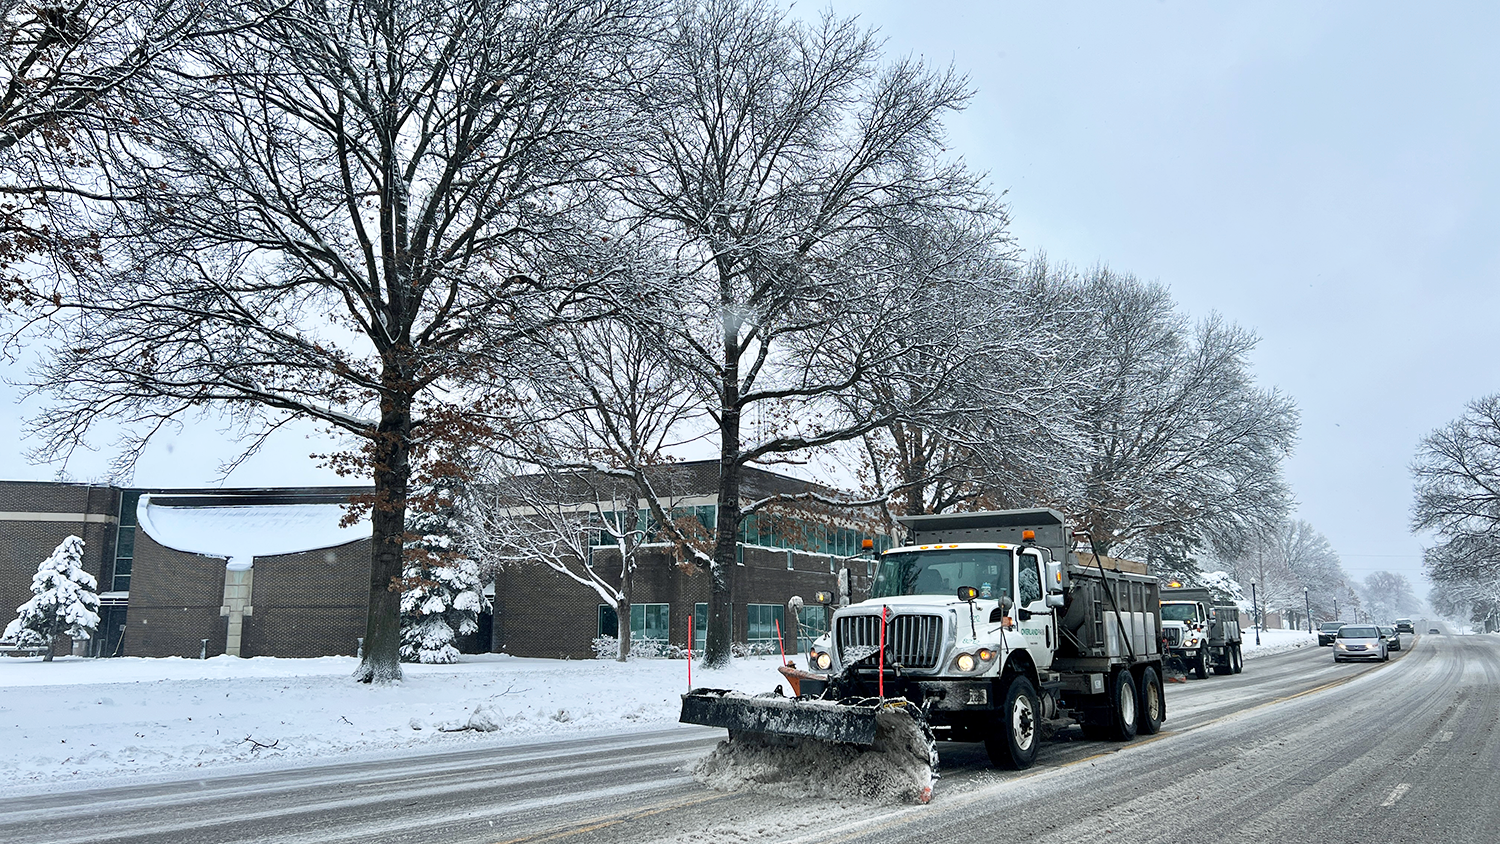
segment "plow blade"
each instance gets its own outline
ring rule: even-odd
[[[679,722],[726,728],[732,732],[760,733],[775,736],[800,737],[824,741],[869,746],[876,742],[878,705],[837,705],[816,701],[802,701],[776,696],[751,696],[718,689],[696,689],[684,695]]]

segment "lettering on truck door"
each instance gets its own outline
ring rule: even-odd
[[[1042,585],[1045,571],[1040,554],[1034,551],[1026,551],[1018,555],[1016,586],[1016,615],[1017,627],[1023,637],[1026,647],[1038,668],[1044,669],[1050,666],[1055,648],[1057,635],[1056,622],[1053,610],[1046,606]]]

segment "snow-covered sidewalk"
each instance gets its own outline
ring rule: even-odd
[[[357,662],[351,657],[296,659],[216,657],[208,660],[119,658],[99,660],[61,658],[47,665],[38,659],[0,658],[0,768],[8,772],[0,793],[39,785],[123,777],[136,780],[202,769],[280,765],[349,756],[431,752],[671,727],[677,723],[680,694],[688,688],[686,660],[578,661],[515,658],[503,655],[478,655],[449,666],[407,665],[404,682],[384,688],[359,685],[348,679]],[[775,657],[739,659],[727,670],[708,672],[694,667],[693,684],[761,693],[782,682]],[[1316,645],[1316,637],[1303,631],[1265,630],[1257,647],[1249,631],[1243,651],[1247,659]],[[492,731],[449,731],[471,722]]]
[[[1253,628],[1242,630],[1242,653],[1247,658],[1286,652],[1306,647],[1317,647],[1317,635],[1306,631],[1275,629],[1267,629],[1260,631],[1260,645],[1256,644],[1256,631]]]
[[[295,659],[217,657],[208,660],[119,658],[98,660],[61,658],[47,665],[38,659],[0,658],[0,768],[7,772],[0,794],[30,785],[124,777],[134,780],[200,769],[223,771],[227,766],[289,764],[343,756],[459,749],[670,727],[677,722],[680,694],[688,688],[686,660],[597,661],[542,660],[482,654],[448,666],[406,665],[404,682],[386,687],[362,686],[349,679],[357,661],[350,657]],[[708,672],[694,666],[693,685],[768,691],[781,681],[776,658],[737,659],[727,670]],[[492,731],[446,731],[469,724],[489,721]]]

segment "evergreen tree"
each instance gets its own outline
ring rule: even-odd
[[[19,616],[6,627],[3,636],[23,646],[42,646],[46,648],[44,662],[53,660],[53,644],[64,630],[71,638],[87,638],[99,623],[99,602],[96,579],[84,570],[82,562],[83,539],[69,535],[39,567],[32,581],[33,598],[16,609]]]
[[[436,487],[418,497],[426,506],[414,510],[410,519],[402,582],[400,657],[402,661],[438,664],[458,662],[459,652],[453,643],[457,636],[472,634],[478,630],[478,615],[488,608],[477,562],[457,548],[456,537],[460,535],[456,498],[450,489]]]

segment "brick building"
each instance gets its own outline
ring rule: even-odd
[[[862,540],[871,539],[878,551],[889,547],[889,537],[875,530],[869,513],[828,511],[799,518],[786,513],[753,515],[742,522],[732,583],[731,641],[775,651],[778,625],[788,651],[805,651],[809,636],[796,642],[797,625],[786,615],[786,603],[795,594],[811,605],[814,592],[836,590],[839,568],[849,569],[851,592],[857,599],[868,593],[873,562],[859,556]],[[590,589],[542,565],[521,565],[502,570],[495,578],[494,650],[521,656],[585,658],[593,655],[592,643],[598,636],[613,636],[618,631],[615,612]],[[710,587],[708,573],[674,558],[671,548],[645,548],[639,554],[633,592],[632,641],[686,647],[690,616],[693,620],[693,650],[703,649]],[[717,527],[718,503],[711,491],[717,486],[717,461],[698,461],[661,467],[653,480],[659,495],[672,503],[673,515],[696,517],[709,534]],[[824,486],[749,467],[742,473],[741,496],[750,502],[778,495],[833,492]],[[603,545],[594,549],[594,566],[609,582],[618,583],[620,564],[617,550]],[[824,610],[810,607],[802,613],[803,634],[819,631],[823,622]],[[643,506],[639,517],[643,528],[650,521]]]
[[[340,529],[341,506],[362,487],[214,490],[120,488],[102,485],[0,481],[0,627],[30,595],[29,584],[37,566],[69,534],[85,539],[85,566],[100,582],[101,624],[92,641],[73,644],[73,652],[93,656],[314,656],[355,653],[365,628],[370,558],[369,522]],[[742,526],[733,583],[733,641],[774,650],[778,624],[788,648],[802,650],[784,607],[790,597],[835,589],[838,569],[847,567],[855,596],[868,592],[870,561],[856,557],[866,537],[883,549],[889,540],[847,515],[825,513],[818,516],[751,516]],[[542,565],[517,565],[500,572],[493,582],[494,612],[481,618],[481,632],[458,643],[463,652],[501,651],[520,656],[586,658],[596,637],[617,632],[614,612],[592,591]],[[707,573],[673,560],[670,548],[648,548],[642,552],[635,581],[632,626],[635,641],[682,647],[688,644],[688,618],[694,617],[695,649],[702,649],[709,589]],[[717,523],[717,462],[707,461],[664,466],[657,481],[672,492],[673,515],[695,517],[711,532]],[[827,490],[808,482],[747,468],[741,489],[744,499]],[[603,546],[593,549],[595,568],[618,581],[618,552]],[[822,610],[803,613],[810,630],[821,624]],[[69,643],[58,643],[57,653],[68,653]]]

